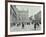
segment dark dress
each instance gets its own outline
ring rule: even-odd
[[[34,29],[36,30],[36,25],[39,26],[39,23],[37,21],[34,25]]]
[[[36,30],[36,22],[34,25],[34,29]]]
[[[24,24],[22,22],[22,28],[24,28]]]

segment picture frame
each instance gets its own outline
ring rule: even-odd
[[[41,35],[41,34],[45,34],[45,3],[44,2],[27,2],[27,1],[6,1],[5,5],[6,7],[5,7],[5,34],[6,36],[25,36],[25,35]],[[41,27],[42,27],[41,33],[40,31],[30,31],[30,28],[28,32],[28,29],[26,29],[26,26],[25,26],[25,30],[24,29],[23,30],[20,30],[20,31],[22,31],[22,32],[19,32],[19,30],[17,30],[18,32],[13,32],[12,31],[10,32],[10,23],[12,22],[10,20],[11,19],[11,16],[10,15],[11,13],[10,13],[10,7],[16,6],[16,8],[18,8],[19,9],[20,8],[20,10],[22,9],[22,10],[24,9],[24,11],[29,10],[30,11],[30,8],[32,8],[33,10],[32,12],[34,11],[37,11],[38,8],[38,12],[41,7],[41,14],[42,16],[41,17],[42,17],[42,20],[41,20]],[[28,14],[24,12],[25,18],[28,15],[31,16],[30,13]],[[18,14],[18,17],[19,17],[19,15],[22,17],[24,17],[20,15],[23,14],[23,13]],[[39,7],[35,7],[35,6],[39,6]],[[14,28],[15,30],[16,31],[16,28]],[[13,8],[12,9],[15,10]],[[27,14],[27,15],[25,15],[25,14]],[[17,27],[14,25],[14,26]],[[26,7],[24,8],[24,7]],[[33,6],[33,7],[32,7]],[[15,7],[14,8],[15,8]],[[36,9],[36,10],[35,9]],[[15,11],[14,12],[15,12]],[[13,13],[12,13],[13,14]],[[39,17],[39,16],[38,16]],[[44,17],[43,17],[44,16]],[[13,17],[12,17],[13,18]],[[9,22],[10,21],[10,22]],[[22,21],[21,21],[22,22]],[[27,23],[26,23],[27,24]],[[30,25],[29,25],[30,26]],[[23,26],[22,26],[23,27]],[[31,26],[32,27],[32,26]],[[34,27],[34,26],[33,26]],[[40,29],[40,28],[39,29]],[[13,30],[14,31],[14,30]],[[26,31],[27,30],[27,31]]]

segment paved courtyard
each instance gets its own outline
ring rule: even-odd
[[[34,24],[30,24],[32,25],[24,25],[24,28],[22,28],[22,25],[18,26],[14,25],[16,26],[11,27],[11,31],[13,32],[24,31],[35,31],[34,26]],[[36,26],[36,30],[40,30],[41,29],[40,26]]]

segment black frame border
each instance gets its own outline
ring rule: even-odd
[[[5,0],[5,37],[12,36],[21,36],[32,35],[41,35],[45,34],[45,3],[43,2],[35,2],[23,1],[9,1]],[[12,35],[8,35],[8,2],[12,2],[16,3],[14,2],[21,3],[27,3],[31,4],[29,3],[36,4],[43,4],[43,33],[39,33],[27,34],[22,34]]]

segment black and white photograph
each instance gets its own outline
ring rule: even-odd
[[[29,3],[31,4],[27,3],[18,3],[14,2],[16,3],[11,2],[13,3],[9,2],[8,5],[8,35],[12,35],[21,34],[26,34],[39,33],[43,33],[43,4],[35,4]]]
[[[40,28],[41,24],[41,12],[40,8],[41,10],[40,6],[36,7],[38,6],[27,6],[15,5],[10,5],[11,9],[10,7],[10,31],[14,32],[17,31],[29,31],[38,30],[42,29]]]

